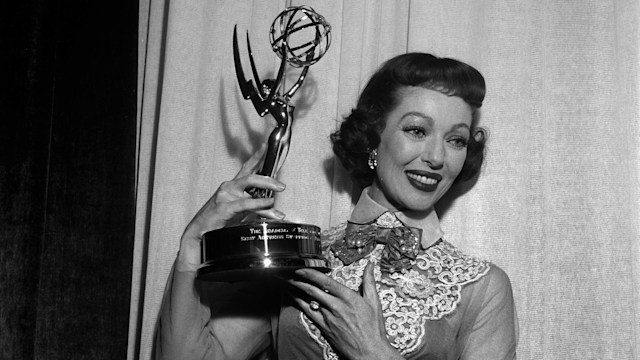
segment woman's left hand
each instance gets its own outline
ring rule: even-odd
[[[305,281],[289,280],[289,283],[309,296],[308,300],[293,296],[295,301],[303,313],[321,330],[324,337],[341,356],[348,359],[386,359],[403,358],[389,343],[386,337],[384,318],[374,279],[373,263],[369,262],[366,266],[360,294],[337,282],[327,275],[312,269],[299,269],[295,273]],[[315,300],[320,306],[315,309],[309,304]]]

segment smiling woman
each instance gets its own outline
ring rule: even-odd
[[[450,359],[514,359],[517,340],[515,309],[509,278],[500,268],[486,261],[464,254],[444,239],[434,206],[455,182],[475,176],[482,164],[485,132],[476,126],[478,109],[484,97],[484,80],[478,71],[463,63],[422,53],[409,53],[392,58],[375,73],[364,90],[356,107],[331,137],[335,153],[356,180],[366,186],[348,222],[324,232],[322,243],[331,271],[328,275],[312,269],[298,269],[293,278],[283,280],[281,285],[283,305],[274,311],[266,300],[257,304],[253,299],[266,296],[256,284],[227,285],[196,282],[201,234],[224,226],[238,214],[248,210],[270,218],[282,218],[283,214],[273,208],[273,199],[254,199],[245,190],[256,187],[281,192],[285,186],[275,179],[254,174],[259,154],[247,163],[233,180],[223,183],[184,230],[181,246],[162,307],[156,351],[160,359],[251,358],[269,349],[279,359],[408,359],[427,358]]]
[[[453,59],[439,58],[429,54],[419,53],[410,53],[390,59],[373,75],[360,96],[357,106],[342,124],[340,130],[332,135],[334,151],[356,181],[362,184],[371,184],[376,173],[364,161],[378,146],[392,112],[398,108],[400,102],[408,102],[405,106],[410,107],[409,101],[420,102],[418,93],[422,90],[433,90],[433,102],[440,94],[452,101],[446,105],[454,107],[456,102],[462,105],[457,111],[470,114],[443,114],[451,117],[460,116],[452,122],[460,122],[456,127],[467,125],[468,135],[455,137],[456,141],[467,140],[462,142],[467,150],[465,163],[455,182],[468,180],[478,173],[484,157],[485,131],[477,126],[479,110],[485,95],[485,82],[483,76],[473,67]],[[428,127],[418,125],[413,129],[409,126],[406,130],[418,135],[427,130],[432,130],[434,120],[429,111],[442,111],[446,109],[433,109],[433,103],[430,110],[425,113],[409,110],[405,113],[396,113],[395,116],[417,118],[423,117]],[[424,110],[426,104],[417,108]],[[404,97],[409,96],[412,100]]]

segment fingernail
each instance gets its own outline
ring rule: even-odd
[[[279,219],[283,220],[286,216],[287,215],[278,210],[274,209],[274,213]]]
[[[276,185],[276,189],[280,191],[284,190],[286,186],[284,185],[286,184],[280,183],[278,182]]]
[[[306,273],[305,269],[299,269],[294,272],[294,273],[301,276],[304,276]]]
[[[366,270],[367,272],[372,273],[374,272],[374,266],[373,261],[372,263],[371,261],[367,263]]]

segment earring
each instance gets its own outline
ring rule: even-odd
[[[378,150],[374,149],[369,152],[368,165],[371,170],[373,170],[376,168],[377,164],[377,151]]]

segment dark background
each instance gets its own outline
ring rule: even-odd
[[[19,1],[2,1],[0,8],[0,359],[122,359],[126,358],[133,241],[134,211],[138,2],[134,1]]]

